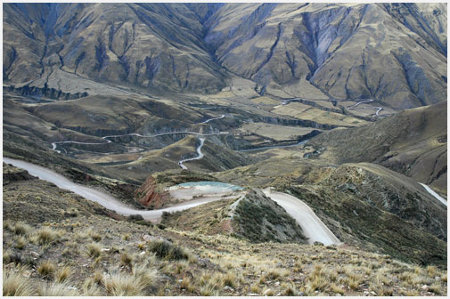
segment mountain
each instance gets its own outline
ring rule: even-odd
[[[155,92],[173,91],[213,93],[234,86],[233,77],[252,80],[255,91],[285,97],[343,100],[373,99],[384,106],[399,109],[411,108],[436,103],[446,99],[446,4],[440,4],[252,4],[78,4],[6,4],[4,10],[4,76],[6,84],[23,92],[49,93],[49,89],[72,96],[118,93],[122,91],[98,86],[98,82]]]
[[[287,3],[7,3],[3,5],[3,201],[3,295],[112,295],[116,296],[219,295],[268,296],[272,295],[365,296],[445,295],[447,291],[447,5],[443,3]]]

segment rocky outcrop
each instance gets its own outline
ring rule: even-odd
[[[6,185],[12,182],[19,181],[36,179],[37,178],[29,174],[26,170],[20,169],[10,165],[3,163],[3,185]]]
[[[134,195],[137,202],[141,205],[147,208],[156,209],[161,208],[164,204],[170,197],[169,193],[165,191],[162,192],[158,190],[158,186],[155,179],[151,176],[149,176],[146,181],[142,184],[140,188],[136,190]]]
[[[11,85],[11,86],[4,87],[7,91],[14,92],[19,94],[23,96],[42,97],[53,99],[61,99],[65,100],[76,99],[89,96],[87,92],[70,93],[66,92],[53,88],[48,88],[48,85],[41,88],[34,86],[30,86],[26,85],[21,87],[16,87]]]

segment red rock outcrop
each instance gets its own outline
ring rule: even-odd
[[[135,191],[135,198],[137,202],[146,207],[156,209],[160,209],[169,198],[169,192],[161,192],[157,191],[157,185],[155,179],[151,176],[149,176],[146,181],[142,184],[140,188]]]

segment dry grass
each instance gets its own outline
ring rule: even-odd
[[[295,285],[292,283],[282,283],[281,286],[281,295],[284,296],[295,296],[297,295],[297,291]]]
[[[157,278],[157,272],[154,270],[150,270],[144,267],[137,267],[132,274],[118,272],[104,278],[104,284],[106,291],[108,295],[117,296],[131,296],[146,295],[144,291],[148,287],[152,286],[156,282]]]
[[[238,281],[238,279],[234,272],[227,272],[223,277],[223,284],[230,287],[235,288]]]
[[[426,269],[429,276],[432,277],[436,276],[437,271],[437,267],[435,266],[427,266],[427,268]]]
[[[101,246],[97,243],[91,243],[86,246],[87,250],[87,253],[89,257],[96,258],[100,257],[101,253]]]
[[[82,296],[100,296],[104,294],[103,292],[97,284],[93,283],[91,279],[87,279],[83,284],[81,290]]]
[[[250,292],[254,294],[260,294],[261,292],[261,290],[258,284],[253,284],[250,288]]]
[[[120,263],[123,266],[130,268],[132,267],[132,263],[133,259],[131,255],[129,253],[125,252],[121,254]]]
[[[27,239],[23,236],[20,236],[16,241],[15,248],[21,250],[25,248],[25,247],[28,243]]]
[[[92,231],[91,229],[89,232],[88,230],[88,234],[93,241],[97,242],[101,241],[102,238],[101,235],[96,232]]]
[[[333,282],[330,286],[331,292],[335,294],[344,295],[345,293],[345,291],[343,287],[338,285],[334,283]]]
[[[334,247],[269,243],[254,244],[231,236],[219,235],[207,235],[194,231],[178,231],[169,227],[164,230],[143,227],[133,223],[113,220],[96,215],[83,219],[79,218],[69,218],[60,223],[50,221],[51,227],[45,225],[34,228],[19,229],[17,235],[14,228],[26,226],[22,223],[4,221],[4,294],[47,295],[61,296],[71,294],[83,296],[127,295],[144,296],[162,295],[169,296],[211,295],[215,296],[234,295],[284,295],[288,296],[307,295],[362,295],[366,290],[377,295],[416,295],[425,296],[446,294],[447,271],[433,266],[423,267],[400,263],[387,256],[370,253],[347,245]],[[24,262],[34,266],[18,274],[19,264]],[[95,225],[98,232],[109,230],[108,236],[101,233],[101,243],[94,241],[99,239],[93,229]],[[141,237],[145,233],[161,240],[156,242]],[[128,234],[131,241],[125,242],[122,237]],[[52,244],[42,246],[37,244]]]
[[[42,245],[51,243],[51,242],[55,241],[60,237],[60,233],[49,228],[45,227],[43,227],[35,232],[35,239],[38,243]]]
[[[21,274],[26,269],[22,267],[15,270],[17,271],[5,270],[3,272],[3,296],[31,296],[35,294],[35,290],[31,281],[29,278],[25,277]]]
[[[183,289],[187,290],[187,291],[192,293],[195,292],[196,288],[192,280],[189,276],[184,276],[180,284],[180,288]]]
[[[56,269],[56,268],[55,264],[50,261],[44,261],[38,266],[37,271],[42,277],[47,278],[52,278],[55,273]]]
[[[98,270],[94,273],[94,274],[92,278],[92,279],[95,283],[99,285],[103,285],[104,280],[104,276],[102,272]]]
[[[60,283],[55,282],[46,284],[40,286],[38,290],[38,294],[41,296],[75,296],[79,295],[75,288],[66,283]]]
[[[305,286],[305,290],[307,294],[312,294],[316,291],[323,291],[329,284],[329,282],[326,276],[323,272],[322,270],[322,266],[318,265],[316,265],[310,275],[308,276],[306,285]]]
[[[22,222],[16,222],[13,228],[14,233],[18,235],[24,235],[28,233],[32,230],[32,227],[29,225]]]
[[[59,283],[63,283],[63,282],[67,281],[72,274],[72,270],[71,267],[67,266],[65,266],[59,269],[58,270],[55,275],[55,281]]]

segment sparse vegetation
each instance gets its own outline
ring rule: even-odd
[[[104,214],[96,214],[92,204],[73,199],[74,195],[65,193],[35,180],[26,188],[40,190],[44,188],[49,202],[33,208],[34,214],[44,214],[47,206],[55,206],[64,196],[66,205],[61,209],[77,208],[78,217],[37,221],[39,217],[17,214],[12,202],[18,199],[10,193],[21,195],[23,184],[14,191],[6,184],[5,191],[4,251],[3,256],[4,294],[45,295],[61,296],[66,295],[134,295],[139,296],[170,295],[268,295],[362,295],[367,292],[371,295],[444,295],[447,290],[447,269],[437,266],[426,267],[399,262],[389,256],[372,253],[349,246],[319,246],[294,243],[279,243],[269,242],[253,243],[230,234],[204,233],[198,230],[186,230],[167,224],[165,231],[153,226],[145,226],[123,219],[112,219]],[[211,220],[226,218],[228,205],[234,201],[227,201],[222,205],[204,206],[211,209]],[[26,227],[25,233],[15,234],[16,222],[18,227]]]

